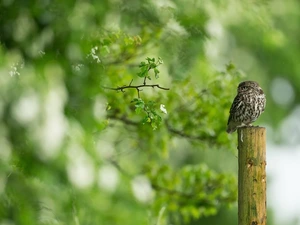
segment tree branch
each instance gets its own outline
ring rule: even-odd
[[[198,136],[194,135],[188,134],[181,130],[178,130],[170,126],[168,122],[166,120],[166,124],[165,122],[168,131],[171,133],[172,133],[183,138],[187,138],[188,139],[202,141],[206,139],[207,141],[211,141],[209,137]]]
[[[132,80],[128,86],[125,86],[127,85],[120,87],[114,88],[102,86],[105,89],[113,90],[118,91],[122,91],[123,93],[124,89],[137,89],[145,87],[150,87],[154,88],[156,87],[160,89],[166,90],[170,90],[170,88],[161,87],[159,84],[148,84],[136,85],[132,85],[131,86]]]
[[[130,85],[125,85],[121,87],[114,88],[102,86],[105,89],[113,90],[118,91],[124,92],[124,89],[135,89],[137,90],[138,98],[140,98],[140,92],[143,91],[139,88],[149,87],[156,88],[154,87],[164,90],[171,90],[168,88],[162,87],[158,84],[146,84],[146,76],[143,83],[144,84],[138,85],[132,85],[133,79],[131,81],[129,84]]]
[[[106,116],[110,119],[117,120],[123,122],[125,124],[135,126],[137,126],[141,123],[135,122],[137,121],[129,120],[124,114],[123,116],[119,116],[119,117],[113,114]]]
[[[208,141],[208,143],[213,144],[215,144],[215,137],[211,136],[204,136],[198,135],[198,136],[190,134],[188,134],[181,130],[176,129],[173,127],[166,121],[165,123],[166,125],[167,130],[171,133],[177,136],[188,139],[196,141]],[[136,121],[128,119],[129,118],[124,115],[122,116],[117,116],[113,114],[109,115],[106,116],[111,119],[120,121],[127,125],[136,126],[140,125],[140,123]]]

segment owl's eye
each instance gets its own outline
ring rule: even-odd
[[[244,86],[240,89],[243,90],[247,90],[247,88],[248,87]]]

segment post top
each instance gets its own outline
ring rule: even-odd
[[[247,126],[245,127],[239,127],[237,131],[238,135],[238,140],[241,140],[243,143],[243,140],[248,138],[252,139],[253,137],[253,135],[265,136],[266,134],[266,129],[265,127],[253,126]],[[257,139],[253,140],[256,141],[256,140]]]
[[[239,127],[238,130],[252,130],[255,129],[253,130],[260,129],[267,129],[265,127],[255,126],[242,126],[244,127]]]

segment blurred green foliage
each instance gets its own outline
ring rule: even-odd
[[[236,213],[230,213],[230,220],[224,211],[231,207],[230,212],[235,209],[237,194],[236,167],[236,143],[234,135],[229,136],[225,132],[229,108],[236,91],[237,84],[243,79],[258,80],[268,95],[270,91],[269,80],[274,76],[285,75],[288,80],[298,79],[300,67],[297,61],[299,55],[297,26],[299,19],[299,4],[296,0],[283,3],[277,0],[269,1],[185,1],[169,0],[159,1],[143,0],[59,1],[23,1],[5,0],[0,3],[0,120],[0,224],[176,224],[204,222],[211,216],[221,224],[237,224]],[[293,108],[300,95],[300,82],[292,82],[295,92],[295,100],[286,107],[264,113],[262,120],[274,126]],[[271,96],[268,100],[268,108],[277,107]]]

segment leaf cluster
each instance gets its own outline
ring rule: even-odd
[[[158,113],[157,103],[152,101],[150,101],[146,103],[141,99],[136,98],[131,101],[135,104],[135,111],[138,115],[139,114],[142,112],[144,112],[146,114],[144,118],[142,120],[142,124],[149,123],[154,131],[155,130],[161,125],[162,119],[160,115]]]
[[[199,164],[197,165],[187,165],[183,167],[178,171],[174,171],[167,165],[163,165],[150,169],[149,176],[151,180],[152,186],[156,191],[156,197],[154,205],[155,210],[160,210],[163,206],[169,212],[173,220],[179,222],[181,221],[188,222],[192,219],[196,219],[205,216],[215,215],[220,208],[223,202],[230,202],[235,200],[237,196],[235,185],[236,181],[234,176],[229,176],[225,174],[219,174],[211,170],[204,164]]]
[[[159,56],[157,60],[155,58],[151,58],[147,57],[146,60],[146,62],[142,61],[139,65],[140,71],[137,75],[140,77],[149,79],[150,81],[151,79],[151,78],[149,74],[150,71],[153,70],[155,78],[158,79],[159,77],[159,75],[157,75],[161,72],[156,68],[164,62],[162,60]]]

